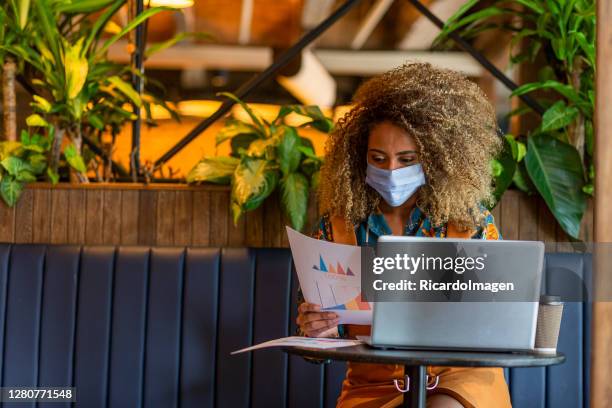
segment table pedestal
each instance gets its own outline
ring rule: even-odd
[[[404,393],[403,407],[410,408],[426,408],[426,402],[427,382],[426,367],[424,366],[404,366],[405,372],[405,381],[408,380],[409,384],[403,386],[409,390]]]

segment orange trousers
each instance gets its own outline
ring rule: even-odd
[[[440,378],[437,387],[429,392],[430,396],[437,393],[446,394],[454,398],[467,408],[511,408],[510,398],[508,388],[501,368],[442,367],[432,366],[426,368],[431,383],[436,375]],[[394,384],[394,379],[404,379],[404,367],[400,365],[366,364],[362,363],[349,363],[346,376],[342,385],[342,390],[337,403],[337,408],[387,408],[400,406],[403,401],[403,394],[398,391]],[[370,327],[348,325],[348,332],[351,337],[358,334],[368,334]]]

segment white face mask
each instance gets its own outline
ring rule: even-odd
[[[366,183],[375,189],[390,206],[395,207],[399,206],[406,202],[417,190],[421,186],[426,184],[425,176],[421,165],[417,164],[392,170],[382,169],[368,163],[366,171]]]

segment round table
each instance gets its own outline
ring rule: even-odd
[[[426,366],[500,367],[534,367],[554,365],[565,362],[565,357],[562,353],[550,354],[544,354],[509,352],[481,352],[461,351],[419,350],[380,349],[361,344],[355,346],[326,349],[315,349],[299,347],[284,347],[283,351],[292,354],[323,360],[334,360],[367,363],[390,364],[404,365],[406,375],[404,379],[396,379],[396,386],[400,392],[408,392],[408,398],[404,398],[403,407],[425,408],[426,392]],[[404,386],[400,387],[400,381],[404,381]]]

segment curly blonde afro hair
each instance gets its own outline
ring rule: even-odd
[[[321,170],[319,193],[319,205],[321,213],[344,218],[349,223],[355,225],[363,221],[377,208],[380,198],[379,194],[365,183],[369,129],[380,122],[387,121],[403,129],[413,136],[419,149],[418,157],[426,176],[427,184],[419,190],[417,204],[430,218],[435,226],[450,222],[461,228],[472,228],[483,223],[482,205],[492,201],[492,178],[489,161],[501,150],[502,144],[493,107],[477,85],[457,72],[436,68],[426,63],[409,63],[367,81],[361,85],[354,96],[353,107],[338,123],[327,141],[325,162]]]

